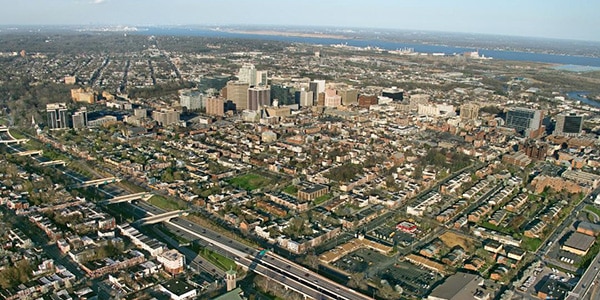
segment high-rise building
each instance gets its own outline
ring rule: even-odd
[[[260,86],[258,87],[252,87],[248,89],[248,100],[247,109],[256,111],[265,106],[269,106],[271,97],[270,92],[270,87],[268,86],[264,87]]]
[[[479,107],[480,106],[474,103],[467,103],[460,106],[460,115],[461,119],[466,120],[474,120],[478,118]]]
[[[510,128],[514,128],[518,132],[530,137],[532,136],[536,136],[542,125],[543,115],[542,111],[538,110],[523,108],[512,108],[507,111],[506,118],[506,126]]]
[[[383,89],[382,92],[382,96],[385,97],[391,98],[394,101],[401,101],[403,100],[404,90],[402,89],[398,89],[398,88],[394,86],[395,87]]]
[[[64,129],[69,127],[69,120],[67,108],[66,103],[52,103],[46,105],[47,114],[48,122],[48,126],[51,130],[60,129]]]
[[[266,71],[256,71],[256,78],[255,85],[258,86],[264,86],[268,85],[268,72]]]
[[[158,122],[159,125],[163,126],[167,126],[179,122],[180,114],[178,111],[171,109],[164,109],[164,108],[159,111],[153,111],[152,114],[152,119]]]
[[[324,80],[314,80],[309,83],[309,90],[313,92],[314,100],[315,103],[318,99],[318,96],[319,93],[324,93],[325,91],[326,85],[326,81]]]
[[[553,133],[554,135],[565,136],[577,136],[581,134],[584,118],[582,115],[578,115],[574,113],[567,114],[563,113],[556,116],[556,124],[555,129]]]
[[[336,90],[329,88],[325,90],[324,105],[326,107],[337,107],[341,105],[341,96],[337,95],[337,94]]]
[[[280,105],[284,105],[295,104],[295,99],[293,92],[293,88],[289,86],[277,84],[271,86],[271,99],[272,101],[277,100]]]
[[[209,115],[219,116],[223,116],[225,113],[225,103],[224,99],[220,98],[208,98],[206,102],[206,113]]]
[[[320,92],[322,93],[318,93],[317,98],[316,105],[319,106],[325,106],[325,92]]]
[[[257,70],[253,64],[246,63],[239,69],[238,74],[238,81],[249,84],[250,85],[256,85]]]
[[[227,83],[227,98],[233,101],[236,105],[237,110],[243,110],[248,109],[248,90],[250,85],[248,83],[237,81],[231,81]]]
[[[358,102],[358,93],[357,89],[349,88],[338,89],[337,93],[341,98],[341,103],[346,106],[359,103]]]
[[[72,115],[72,120],[73,128],[76,129],[82,129],[87,127],[88,125],[87,111],[85,107],[82,107]]]
[[[299,103],[301,107],[306,107],[313,106],[314,98],[313,91],[306,91],[304,88],[300,91],[296,93],[299,93]]]
[[[184,90],[180,90],[179,94],[180,100],[180,107],[186,107],[188,111],[193,111],[201,109],[205,107],[204,96],[201,92],[197,90],[186,89]]]

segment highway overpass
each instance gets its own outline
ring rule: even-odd
[[[54,160],[50,161],[47,161],[38,163],[42,166],[51,166],[60,165],[65,166],[66,164],[66,162],[62,160]]]
[[[137,220],[133,223],[141,225],[147,225],[154,224],[166,221],[170,221],[169,220],[183,215],[187,215],[187,212],[182,210],[178,210],[176,211],[172,211],[150,216],[140,219]]]
[[[19,139],[13,138],[15,137],[11,135],[9,130],[8,127],[3,126],[1,127],[0,128],[0,144],[20,144],[25,143],[29,141],[29,139]]]
[[[113,204],[125,202],[130,202],[136,200],[143,200],[145,201],[154,195],[152,193],[144,192],[139,192],[141,193],[137,193],[126,195],[114,197],[100,202],[100,204],[104,204],[105,205],[109,204]]]
[[[333,299],[354,300],[373,299],[343,285],[337,283],[289,260],[272,253],[263,253],[259,250],[210,230],[199,225],[181,218],[166,221],[166,223],[193,237],[204,240],[211,247],[231,258],[240,266],[264,276],[269,280],[276,282],[301,294],[310,299]],[[164,213],[162,209],[155,207],[146,202],[139,202],[135,206],[143,210],[148,214],[153,215]]]
[[[84,181],[79,183],[72,186],[70,187],[74,188],[78,188],[92,186],[99,187],[97,186],[113,183],[120,182],[118,181],[122,180],[116,177],[108,177],[106,178],[96,179]]]

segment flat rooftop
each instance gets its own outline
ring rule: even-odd
[[[595,237],[587,235],[582,233],[576,232],[572,232],[568,239],[567,240],[564,244],[564,246],[584,251],[586,251],[592,246],[595,241]]]

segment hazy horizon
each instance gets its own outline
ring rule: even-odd
[[[542,1],[536,0],[522,2],[513,0],[490,2],[470,0],[456,1],[433,0],[425,1],[398,1],[372,0],[367,2],[354,0],[338,0],[326,1],[306,0],[302,2],[287,0],[267,0],[256,2],[237,0],[210,1],[174,0],[147,0],[142,3],[132,0],[26,0],[14,1],[0,0],[3,9],[0,13],[0,24],[7,26],[43,26],[62,25],[87,26],[111,26],[115,25],[134,26],[273,26],[384,29],[395,30],[500,35],[507,36],[592,41],[600,41],[600,35],[596,30],[600,25],[600,19],[596,18],[595,12],[600,10],[600,2],[585,1],[572,3],[555,0]]]

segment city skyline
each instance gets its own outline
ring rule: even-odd
[[[216,2],[180,0],[167,1],[161,0],[150,0],[141,5],[139,1],[125,0],[58,0],[50,2],[41,0],[12,1],[0,0],[0,4],[4,7],[0,15],[2,25],[234,25],[316,26],[322,27],[377,28],[471,33],[600,41],[600,36],[595,29],[600,26],[600,22],[593,14],[600,9],[600,2],[583,1],[576,4],[555,0],[518,2],[514,0],[490,3],[470,0],[448,2],[439,0],[425,1],[394,1],[376,0],[367,2],[354,0],[346,1],[335,0],[324,2],[309,0],[300,3],[288,0],[252,2],[229,0]]]

